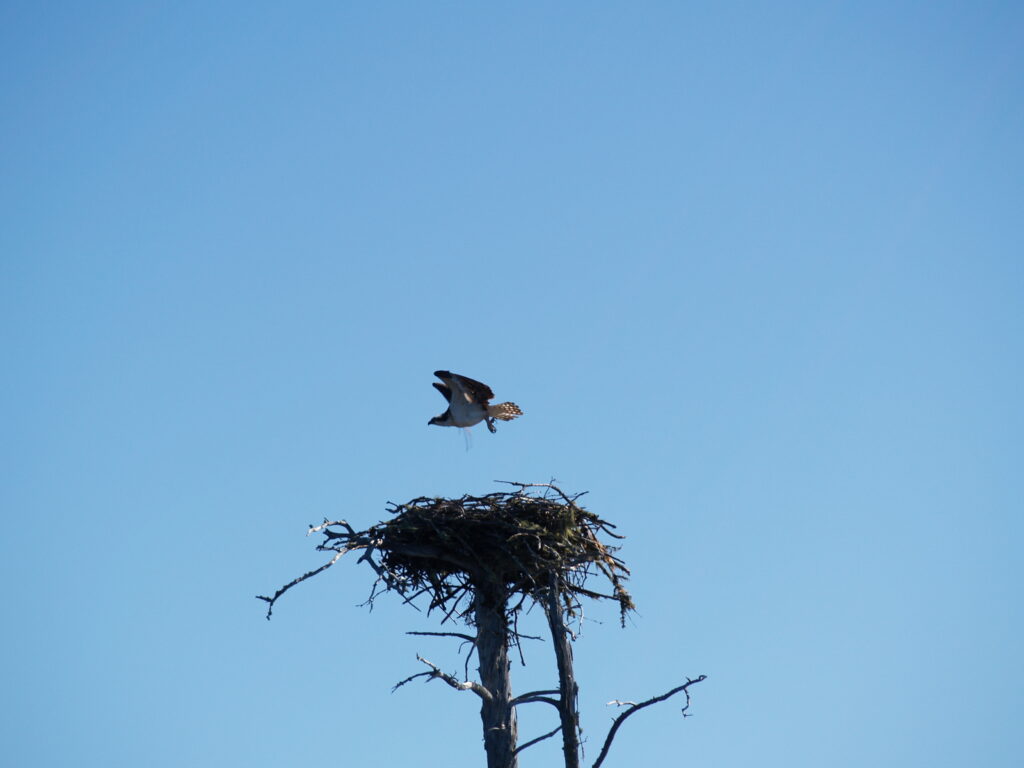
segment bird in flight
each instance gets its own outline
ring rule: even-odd
[[[429,420],[428,425],[463,427],[470,427],[484,420],[490,432],[495,433],[494,419],[509,421],[523,414],[521,409],[511,401],[493,405],[488,402],[495,396],[488,386],[478,381],[443,370],[433,372],[443,383],[433,382],[433,386],[445,397],[449,404],[448,409],[442,414]]]

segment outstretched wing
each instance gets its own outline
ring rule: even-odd
[[[467,400],[485,405],[495,395],[487,385],[473,379],[446,371],[435,371],[434,375],[441,379],[451,389],[461,390],[467,394]]]
[[[451,399],[451,391],[450,387],[446,384],[434,382],[432,386],[436,388],[446,400],[450,403]]]

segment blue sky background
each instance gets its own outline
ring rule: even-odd
[[[371,572],[348,561],[289,594],[268,624],[254,598],[321,562],[304,530],[327,515],[366,526],[384,517],[386,501],[495,490],[494,479],[559,482],[621,528],[639,612],[623,631],[611,608],[593,607],[575,652],[590,765],[611,719],[606,700],[646,698],[703,672],[688,720],[670,703],[632,717],[607,765],[780,766],[1013,766],[1022,765],[1022,332],[1024,184],[1024,9],[1017,3],[220,3],[3,3],[0,8],[0,390],[3,531],[0,743],[11,766],[482,765],[477,699],[438,684],[389,687],[418,669],[417,651],[452,671],[462,666],[446,641],[402,635],[437,624],[387,598],[366,612]],[[425,425],[444,405],[429,383],[438,367],[480,378],[526,413],[493,436],[476,427],[468,452],[461,432]],[[554,675],[548,646],[535,643],[513,673],[517,690],[548,686]],[[523,739],[553,728],[550,711],[521,712]],[[559,764],[556,741],[523,753],[523,766]]]

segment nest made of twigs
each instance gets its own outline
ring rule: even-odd
[[[413,605],[423,595],[429,595],[428,612],[438,608],[445,613],[443,621],[466,614],[478,599],[501,607],[514,615],[528,598],[537,601],[559,600],[567,617],[575,616],[582,597],[618,601],[621,621],[635,606],[623,584],[630,572],[614,553],[619,548],[602,543],[599,533],[621,540],[611,524],[576,503],[582,494],[570,496],[553,484],[513,483],[519,490],[453,499],[421,497],[400,505],[390,504],[391,519],[359,532],[345,520],[325,521],[308,529],[325,537],[316,549],[335,553],[328,562],[290,581],[270,596],[256,596],[267,603],[267,619],[271,617],[275,603],[290,589],[333,566],[346,552],[362,551],[358,561],[368,563],[378,576],[367,602],[371,605],[380,592],[396,592]],[[586,582],[598,572],[608,580],[611,594],[590,589]]]
[[[450,614],[470,588],[476,592],[500,584],[506,600],[517,594],[534,598],[555,581],[569,611],[580,596],[617,600],[622,616],[635,607],[623,584],[630,571],[613,553],[617,550],[598,539],[601,533],[617,538],[612,525],[577,504],[575,500],[552,485],[536,486],[518,484],[520,490],[452,499],[422,497],[391,508],[392,518],[365,531],[378,555],[389,588],[399,588],[404,593],[431,594],[430,609],[440,607]],[[589,589],[584,584],[596,570],[610,581],[611,595]],[[540,495],[525,492],[534,486],[545,489]]]

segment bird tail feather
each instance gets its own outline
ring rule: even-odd
[[[523,414],[521,410],[515,403],[509,402],[505,402],[494,405],[488,405],[487,409],[488,417],[499,419],[505,421],[509,421]]]

